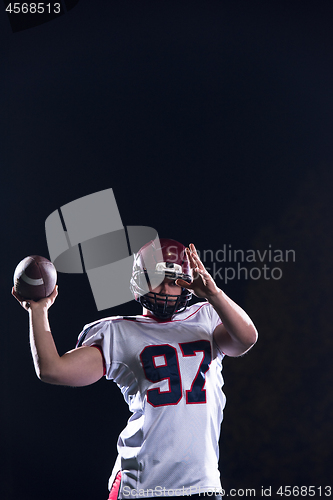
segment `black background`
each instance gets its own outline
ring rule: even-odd
[[[279,486],[326,486],[331,484],[332,456],[332,328],[330,318],[332,298],[332,104],[333,73],[332,2],[286,1],[134,1],[80,0],[75,7],[48,23],[14,32],[4,9],[0,15],[1,59],[1,201],[2,228],[1,289],[2,323],[1,356],[2,455],[0,492],[3,499],[107,499],[107,482],[116,454],[116,438],[130,415],[116,386],[105,380],[81,389],[47,386],[36,378],[29,349],[28,316],[10,295],[13,271],[20,260],[30,254],[48,255],[44,225],[47,216],[62,205],[94,192],[113,187],[123,224],[154,227],[161,235],[216,252],[225,244],[234,249],[295,249],[296,262],[274,263],[265,261],[269,267],[280,267],[284,273],[281,279],[236,279],[226,284],[217,274],[216,283],[248,312],[259,329],[259,342],[246,357],[225,359],[224,377],[227,402],[221,440],[221,472],[224,488],[255,488],[258,497],[262,486],[276,491]],[[140,307],[134,302],[106,311],[97,312],[86,276],[58,274],[59,296],[49,315],[59,353],[72,349],[84,324],[107,315],[140,313]],[[262,268],[263,262],[247,263],[247,267]],[[217,267],[236,264],[217,263]]]

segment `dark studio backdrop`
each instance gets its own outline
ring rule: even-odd
[[[116,439],[130,414],[115,384],[102,380],[90,387],[73,389],[42,384],[35,375],[28,342],[28,315],[10,295],[13,271],[22,258],[33,253],[48,256],[44,225],[46,217],[61,206],[83,196],[112,187],[124,225],[145,225],[155,228],[161,236],[194,243],[201,252],[214,257],[216,283],[248,312],[259,330],[259,341],[250,353],[241,358],[227,358],[223,364],[227,402],[220,446],[222,482],[225,488],[256,488],[256,496],[271,486],[273,498],[279,486],[313,486],[319,487],[332,486],[332,329],[330,320],[332,297],[332,125],[333,51],[331,2],[267,1],[79,1],[70,9],[69,3],[62,2],[63,14],[51,21],[30,28],[9,19],[4,5],[0,15],[1,56],[1,211],[2,223],[1,280],[2,329],[1,348],[1,499],[10,500],[107,499],[107,481],[116,456]],[[116,308],[98,312],[86,276],[58,274],[59,296],[49,313],[52,329],[60,354],[72,348],[83,325],[106,315],[141,313],[135,301]],[[238,261],[221,262],[223,249],[259,250],[265,260],[241,263],[249,271],[225,282],[225,267],[237,269]],[[287,263],[285,250],[293,250]],[[283,255],[279,263],[272,258]]]

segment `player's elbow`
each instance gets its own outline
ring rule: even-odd
[[[255,326],[252,324],[249,331],[249,342],[251,348],[257,341],[258,339],[258,332]]]
[[[45,383],[52,384],[56,384],[54,376],[50,376],[52,375],[48,372],[42,371],[40,370],[35,372],[39,380]]]
[[[48,373],[43,373],[45,372],[37,374],[37,376],[42,382],[55,385],[61,385],[61,384],[56,377]]]
[[[258,333],[254,325],[248,325],[246,331],[243,331],[242,337],[237,339],[230,345],[229,350],[230,351],[225,353],[236,357],[241,356],[248,352],[254,345],[257,341],[258,337]]]
[[[246,336],[243,342],[243,352],[240,354],[244,354],[254,346],[258,339],[258,332],[254,325],[252,324],[253,325],[249,325]]]
[[[37,366],[35,368],[38,379],[45,383],[56,385],[61,385],[61,378],[59,373],[56,368],[51,365],[41,363]]]

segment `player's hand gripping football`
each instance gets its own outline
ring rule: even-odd
[[[176,284],[184,288],[191,290],[197,297],[204,298],[209,298],[217,294],[220,290],[216,285],[213,279],[206,269],[199,257],[194,244],[191,243],[187,249],[186,247],[186,254],[187,254],[192,272],[192,281],[193,282],[189,283],[181,279],[176,279]]]
[[[12,295],[16,298],[23,308],[27,310],[32,309],[32,310],[36,308],[44,308],[49,309],[54,302],[58,294],[58,286],[56,285],[53,291],[48,297],[41,299],[37,301],[34,301],[30,299],[25,299],[18,294],[15,290],[13,286],[12,291]]]

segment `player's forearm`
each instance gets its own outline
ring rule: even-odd
[[[30,309],[29,313],[30,321],[30,343],[31,351],[37,376],[43,381],[52,383],[51,376],[55,370],[56,366],[60,359],[52,336],[48,318],[48,311],[46,307],[41,307],[39,308]]]
[[[256,343],[258,336],[257,331],[252,321],[245,311],[227,296],[220,288],[217,293],[209,297],[208,300],[214,308],[220,317],[224,326],[233,342],[244,352],[250,348]]]

